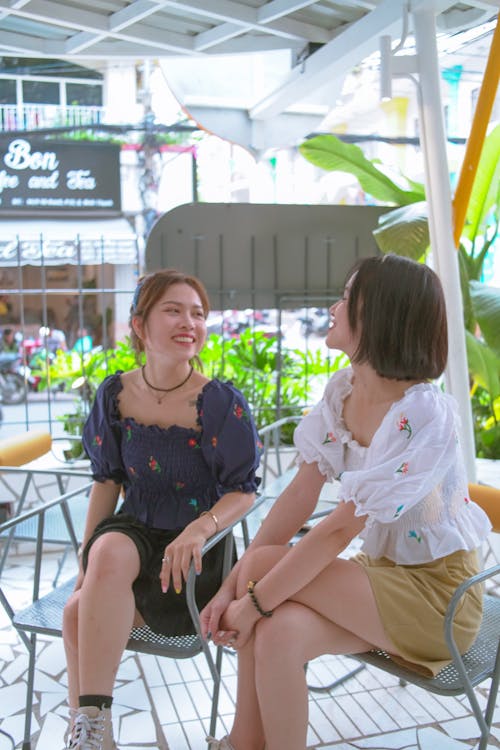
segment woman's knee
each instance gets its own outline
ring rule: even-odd
[[[301,606],[291,602],[285,602],[276,609],[271,617],[267,618],[263,617],[258,622],[255,629],[255,642],[254,649],[256,662],[269,662],[275,659],[281,660],[285,654],[287,659],[297,659],[303,663],[306,659],[302,657],[301,638],[303,632],[303,622],[301,616]]]
[[[85,576],[86,582],[93,576],[93,572],[97,571],[101,582],[103,577],[109,575],[114,578],[118,576],[128,577],[132,576],[133,581],[138,574],[140,565],[139,554],[133,541],[127,535],[117,532],[109,532],[99,536],[93,543],[89,551]]]

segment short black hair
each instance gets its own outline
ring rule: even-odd
[[[435,379],[445,370],[448,353],[448,336],[445,299],[441,283],[436,273],[426,265],[395,254],[388,254],[359,261],[348,274],[347,281],[349,285],[348,308],[348,320],[353,333],[359,329],[360,337],[358,347],[352,358],[353,362],[359,363],[368,362],[381,377],[402,380]]]

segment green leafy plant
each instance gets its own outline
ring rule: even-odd
[[[327,379],[334,370],[344,367],[348,364],[348,358],[343,353],[332,359],[318,351],[314,352],[281,347],[277,337],[267,337],[263,332],[246,329],[238,339],[227,339],[220,335],[210,334],[200,357],[206,377],[232,381],[242,392],[250,405],[258,428],[284,416],[298,414],[318,398]],[[129,339],[117,343],[113,349],[93,351],[82,355],[74,352],[59,352],[47,369],[39,372],[42,378],[41,387],[64,385],[68,389],[73,387],[75,395],[75,409],[60,417],[67,436],[80,436],[97,388],[104,377],[117,371],[128,371],[138,366]],[[67,459],[80,457],[83,451],[80,441],[73,439],[67,453]],[[288,439],[290,443],[293,429],[291,424]]]
[[[340,354],[333,362],[319,352],[305,351],[280,347],[277,337],[268,338],[264,333],[249,328],[243,332],[238,339],[226,339],[214,334],[210,336],[201,355],[205,374],[210,377],[216,377],[233,381],[246,397],[254,415],[258,426],[263,426],[281,417],[299,413],[310,401],[319,384],[325,382],[331,372],[348,364],[348,358]]]
[[[467,331],[467,349],[472,388],[480,388],[481,398],[472,399],[478,456],[487,442],[490,457],[500,458],[499,418],[500,380],[500,290],[482,283],[484,264],[498,239],[500,216],[500,126],[496,126],[485,140],[471,194],[459,248],[459,264],[464,310],[464,324]],[[328,171],[344,171],[357,177],[362,188],[377,200],[398,206],[381,217],[373,235],[382,252],[392,252],[419,260],[424,260],[429,249],[428,215],[424,186],[400,175],[403,188],[388,177],[375,162],[367,159],[359,147],[343,143],[333,135],[322,135],[308,140],[298,148],[303,156],[314,164]]]

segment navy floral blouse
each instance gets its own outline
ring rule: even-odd
[[[98,388],[94,404],[83,431],[83,444],[90,459],[93,478],[100,482],[110,479],[124,487],[124,500],[120,509],[152,528],[174,530],[183,528],[206,510],[210,509],[222,495],[232,491],[255,492],[260,481],[255,475],[260,459],[262,446],[245,398],[231,383],[212,379],[203,388],[197,399],[197,419],[200,430],[175,425],[165,428],[154,425],[144,425],[131,418],[121,418],[117,396],[123,388],[119,372],[107,377]]]

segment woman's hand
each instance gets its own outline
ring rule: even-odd
[[[236,649],[243,647],[251,636],[253,632],[255,624],[261,618],[247,594],[239,599],[232,602],[225,611],[220,623],[221,629],[214,638],[214,642],[218,645],[218,641],[224,645],[229,645]],[[228,638],[226,634],[230,634]]]
[[[164,593],[168,590],[171,580],[176,593],[181,593],[183,582],[187,580],[190,565],[193,560],[196,573],[200,574],[202,570],[202,563],[201,550],[207,538],[203,525],[196,519],[185,528],[170,544],[165,547],[160,574],[161,586]]]
[[[235,597],[235,586],[230,584],[226,578],[226,582],[212,598],[200,613],[201,636],[205,639],[212,637],[217,645],[228,645],[228,641],[235,635],[231,632],[224,638],[221,632],[220,627],[221,618]]]

